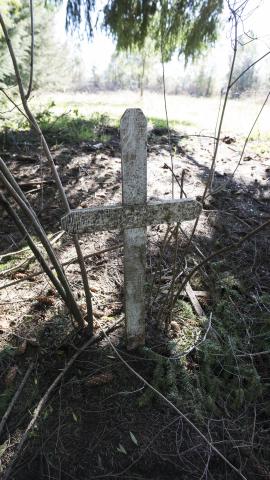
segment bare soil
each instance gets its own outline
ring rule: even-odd
[[[17,462],[12,478],[17,480],[34,479],[84,480],[97,478],[148,479],[212,479],[239,478],[204,443],[169,407],[156,398],[142,404],[141,400],[147,389],[137,378],[133,377],[104,341],[83,353],[68,372],[48,403]],[[14,410],[2,435],[0,451],[2,473],[16,452],[16,445],[31,417],[34,407],[55,377],[85,338],[74,330],[70,317],[43,274],[27,281],[28,273],[39,269],[33,261],[26,270],[23,266],[8,274],[0,270],[0,288],[15,280],[23,281],[0,291],[0,410],[4,412],[31,360],[35,362],[35,368]],[[187,257],[187,269],[199,261],[198,250],[205,255],[240,238],[269,218],[269,190],[270,168],[269,149],[259,154],[249,147],[235,175],[230,178],[239,160],[242,145],[239,140],[226,136],[221,143],[214,184],[217,193],[209,197],[204,209],[192,249]],[[66,143],[51,148],[72,208],[81,208],[121,202],[121,168],[119,135],[117,129],[108,126],[106,133],[111,138],[106,142],[95,141],[71,145]],[[117,232],[106,232],[99,234],[81,236],[80,241],[84,254],[97,253],[86,260],[93,298],[96,333],[123,315],[123,277],[121,235]],[[54,235],[61,230],[60,220],[64,213],[40,147],[25,133],[1,153],[37,212],[46,231]],[[236,440],[241,439],[241,417],[256,411],[256,405],[240,408],[233,419],[235,430],[231,449],[223,427],[231,414],[224,405],[218,405],[219,413],[197,419],[190,403],[181,392],[184,410],[213,442],[241,469],[248,479],[270,478],[269,463],[261,450],[268,426],[260,409],[258,413],[260,434],[256,442],[242,442],[240,447]],[[240,319],[247,301],[260,311],[259,297],[270,292],[268,228],[224,260],[218,257],[214,261],[222,263],[220,274],[228,272],[240,282],[242,299],[236,306]],[[209,170],[214,140],[209,137],[185,137],[182,133],[171,131],[176,197],[180,194],[178,183],[183,175],[185,192],[189,197],[200,198]],[[162,265],[161,291],[147,315],[147,345],[160,354],[168,355],[166,341],[174,339],[185,349],[194,343],[195,333],[202,330],[199,321],[176,317],[180,328],[166,336],[156,328],[155,318],[168,289],[174,255],[174,241],[166,249]],[[171,198],[171,149],[165,129],[155,129],[149,132],[148,151],[148,198]],[[111,339],[132,367],[152,383],[155,362],[140,353],[125,352],[124,331],[123,325],[111,335]],[[199,299],[208,317],[214,311],[216,302],[215,273],[211,266],[203,269],[191,282],[195,291],[205,291],[205,295]],[[1,255],[19,250],[26,245],[10,219],[3,211],[0,234]],[[166,227],[159,226],[149,229],[148,268],[149,284],[159,259],[160,248]],[[65,269],[82,309],[85,305],[78,263],[71,263]],[[71,260],[76,254],[70,238],[65,234],[55,245],[61,262]],[[264,355],[253,358],[265,383],[269,376],[269,357]],[[199,369],[197,352],[193,351],[187,358],[184,369],[191,374]],[[9,269],[14,266],[12,255],[1,260]],[[179,256],[186,246],[186,236],[180,235]],[[188,221],[182,225],[186,234],[192,230],[192,224]],[[25,260],[30,254],[17,255],[15,265]],[[185,388],[178,377],[179,389]],[[105,249],[109,250],[101,255],[97,252]],[[267,404],[267,396],[260,401]]]

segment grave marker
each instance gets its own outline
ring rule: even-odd
[[[119,229],[123,230],[124,240],[124,283],[125,305],[127,348],[131,350],[145,343],[145,301],[144,297],[146,258],[146,241],[147,225],[177,222],[191,220],[197,216],[201,207],[198,202],[190,199],[184,199],[154,202],[147,202],[147,121],[141,109],[127,109],[121,120],[120,129],[122,160],[122,205],[98,207],[74,210],[62,218],[62,226],[68,233],[85,233],[106,230]]]

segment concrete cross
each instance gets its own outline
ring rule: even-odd
[[[108,230],[119,229],[123,231],[124,241],[124,284],[127,349],[133,349],[145,343],[145,301],[144,297],[146,264],[146,243],[147,225],[152,225],[185,221],[193,219],[199,214],[201,206],[198,202],[190,199],[182,199],[147,203],[147,121],[141,109],[128,109],[121,118],[120,129],[122,160],[122,205],[98,207],[74,210],[62,218],[62,226],[68,233],[84,233]]]

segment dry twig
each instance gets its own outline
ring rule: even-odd
[[[12,286],[32,279],[36,277],[37,276],[44,274],[44,270],[41,270],[37,272],[33,272],[33,273],[28,275],[23,278],[13,281],[5,285],[0,286],[0,290],[5,289]],[[84,260],[85,260],[93,256],[100,255],[104,253],[119,249],[123,247],[123,244],[119,244],[112,247],[109,247],[105,249],[95,251],[90,253],[86,255],[84,255]],[[67,266],[73,263],[79,262],[78,261],[78,257],[76,256],[65,262],[62,262],[62,266]],[[51,270],[54,270],[54,267],[52,267]]]
[[[27,381],[33,369],[34,365],[34,363],[30,363],[30,364],[20,384],[7,409],[5,413],[2,418],[0,425],[0,438],[2,433],[4,427],[11,412],[21,393],[23,389],[23,388]]]

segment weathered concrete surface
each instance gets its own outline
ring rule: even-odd
[[[191,220],[197,216],[201,209],[200,203],[191,199],[181,199],[169,201],[151,202],[140,205],[108,206],[74,210],[62,218],[62,228],[70,233],[87,233],[92,232],[118,229],[122,230],[126,228],[136,228],[165,223],[181,222]]]

